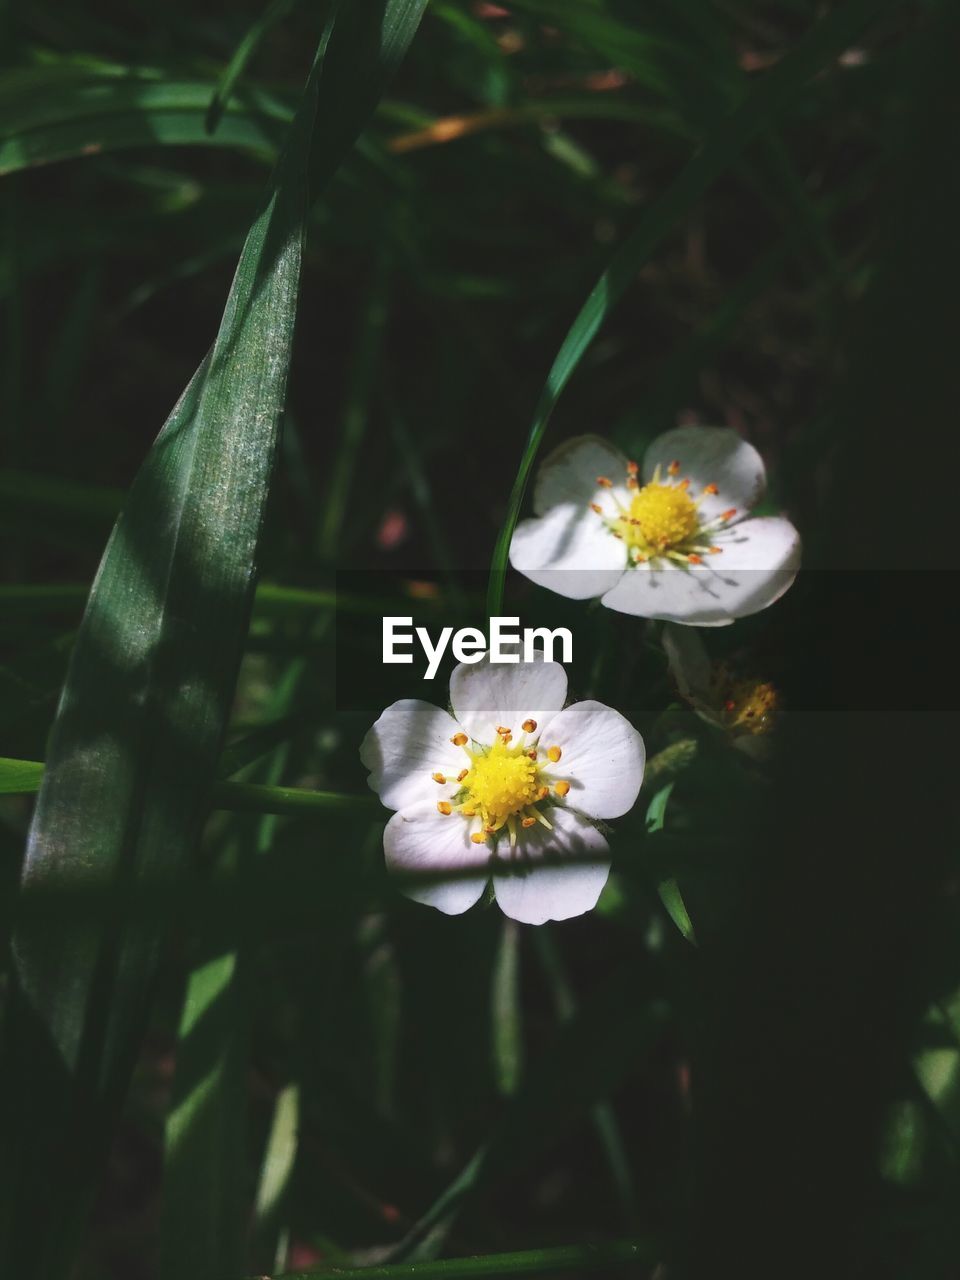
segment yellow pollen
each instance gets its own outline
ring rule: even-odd
[[[437,808],[440,813],[444,815],[450,815],[452,812],[452,805],[446,801],[439,801],[437,804]]]
[[[527,734],[535,731],[537,727],[537,722],[532,719],[525,719],[522,724],[522,728]]]
[[[538,798],[538,777],[536,764],[525,752],[501,739],[493,745],[487,753],[475,755],[464,784],[467,791],[465,803],[479,814],[490,831],[496,831],[512,816],[524,809]]]
[[[482,844],[487,842],[487,834],[484,832],[475,832],[471,834],[471,841],[476,844]]]
[[[684,486],[650,482],[632,497],[628,512],[620,520],[626,541],[631,545],[644,549],[666,550],[684,544],[699,528],[696,504]]]
[[[463,746],[468,742],[468,737],[464,732],[459,732],[450,739],[454,746]]]
[[[547,752],[548,759],[552,762],[556,763],[560,760],[562,753],[561,748],[557,746],[551,746]]]
[[[771,683],[757,680],[737,680],[730,684],[724,706],[726,723],[732,729],[740,733],[759,734],[767,732],[772,728],[776,716],[778,700],[776,689]]]
[[[439,784],[444,784],[447,780],[444,774],[437,772],[432,775],[433,780]]]
[[[570,783],[564,780],[556,782],[554,789],[556,794],[561,798],[566,796],[570,790]]]

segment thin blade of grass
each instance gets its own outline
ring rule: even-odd
[[[297,0],[274,0],[251,25],[237,46],[222,75],[208,106],[204,122],[207,132],[213,134],[217,128],[237,83],[266,34],[290,12]]]
[[[214,347],[185,391],[138,476],[108,545],[88,603],[50,742],[49,761],[30,832],[24,875],[25,894],[110,882],[129,892],[141,881],[173,887],[205,816],[252,601],[257,544],[274,461],[294,325],[307,190],[316,195],[352,143],[418,24],[424,0],[385,0],[382,5],[351,8],[331,50],[330,75],[319,54],[264,205],[247,238]],[[62,1274],[83,1221],[114,1108],[124,1089],[139,1045],[162,926],[131,928],[123,913],[122,904],[105,923],[65,922],[53,932],[26,913],[12,940],[17,987],[10,1004],[3,1067],[5,1172],[0,1249],[6,1272],[28,1267],[32,1275]],[[311,162],[311,137],[319,103],[326,119]],[[31,1225],[42,1207],[53,1227],[39,1238]]]
[[[488,596],[488,615],[501,615],[506,569],[510,545],[533,464],[557,402],[608,315],[634,281],[641,267],[707,189],[734,161],[812,75],[845,50],[863,28],[897,6],[900,0],[852,0],[820,21],[782,62],[767,74],[719,126],[709,141],[696,153],[671,186],[652,204],[631,236],[620,246],[578,313],[553,362],[539,398],[492,558]]]

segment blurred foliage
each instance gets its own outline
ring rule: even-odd
[[[549,1248],[537,1264],[587,1276],[609,1264],[643,1275],[654,1257],[673,1275],[833,1275],[943,1280],[955,1273],[960,1156],[960,898],[952,834],[953,705],[950,591],[931,589],[921,566],[952,554],[945,437],[953,431],[958,213],[956,7],[952,3],[662,0],[435,0],[371,122],[310,211],[283,433],[259,559],[261,575],[219,774],[249,790],[209,818],[200,848],[169,895],[131,905],[166,931],[131,1086],[109,1138],[74,1275],[86,1280],[254,1272]],[[384,877],[377,806],[265,799],[258,786],[363,794],[357,745],[371,717],[337,704],[336,571],[354,570],[339,611],[374,618],[425,581],[452,612],[476,606],[550,369],[585,300],[612,263],[626,264],[550,422],[545,446],[587,430],[609,434],[631,455],[678,420],[730,424],[757,444],[772,475],[771,507],[785,507],[805,537],[807,574],[774,610],[710,637],[713,654],[778,683],[786,710],[772,761],[757,764],[678,701],[654,626],[507,584],[517,608],[551,609],[577,636],[570,689],[619,707],[643,732],[653,764],[638,806],[612,833],[615,873],[594,915],[540,931],[511,929],[490,909],[451,920],[403,900]],[[2,466],[0,470],[0,755],[41,761],[87,593],[119,505],[168,413],[215,337],[234,269],[327,18],[326,6],[36,2],[3,10],[0,128]],[[0,920],[10,928],[30,800],[0,796]],[[36,775],[2,761],[0,791],[29,791]],[[331,157],[343,122],[328,101],[317,130]],[[96,889],[36,910],[97,911]]]

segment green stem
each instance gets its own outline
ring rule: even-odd
[[[651,1242],[622,1241],[608,1244],[567,1246],[421,1263],[403,1263],[371,1268],[352,1268],[336,1267],[327,1269],[285,1273],[274,1280],[337,1280],[341,1277],[351,1277],[355,1280],[401,1280],[404,1276],[416,1280],[428,1280],[435,1277],[444,1280],[457,1280],[480,1276],[515,1276],[541,1274],[545,1272],[583,1270],[590,1274],[597,1270],[637,1263],[653,1263],[657,1261],[657,1252]]]
[[[373,809],[380,806],[374,795],[353,795],[300,788],[272,786],[242,782],[224,781],[214,785],[212,793],[213,808],[236,811],[248,811],[269,814],[294,815],[315,811]],[[44,762],[0,758],[0,794],[32,794],[39,790],[44,771]]]

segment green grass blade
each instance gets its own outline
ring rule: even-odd
[[[696,946],[696,940],[694,928],[677,882],[673,877],[665,877],[658,882],[658,893],[667,912],[685,939]],[[664,830],[667,806],[675,784],[672,780],[664,785],[654,794],[647,809],[646,820],[647,830],[651,835]]]
[[[337,1267],[285,1273],[275,1280],[341,1280],[346,1277],[364,1276],[368,1280],[401,1280],[402,1276],[414,1280],[468,1280],[482,1276],[517,1276],[575,1271],[588,1276],[597,1271],[625,1266],[652,1265],[658,1260],[659,1250],[652,1241],[623,1241],[607,1244],[566,1246],[420,1263],[408,1263],[368,1268]]]
[[[0,105],[4,122],[0,135],[0,176],[43,164],[137,147],[196,145],[246,149],[265,156],[275,156],[293,114],[288,102],[257,89],[244,92],[243,102],[228,102],[215,135],[208,132],[204,117],[211,98],[211,82],[203,80],[166,79],[142,69],[125,68],[122,75],[54,66],[10,71],[0,76]]]
[[[212,784],[209,794],[211,808],[291,816],[313,812],[317,813],[337,809],[384,813],[379,801],[372,793],[357,795],[254,783],[225,781]],[[33,794],[40,791],[45,765],[41,762],[0,757],[0,794]]]
[[[249,28],[238,45],[222,75],[208,107],[204,122],[207,132],[212,134],[217,128],[236,85],[266,34],[290,12],[296,0],[274,0]]]
[[[139,881],[172,886],[198,835],[207,807],[252,600],[257,544],[274,461],[294,325],[307,188],[316,193],[352,143],[418,23],[424,4],[404,1],[350,10],[322,72],[316,62],[268,196],[247,238],[214,347],[181,398],[137,478],[104,555],[85,613],[50,743],[48,764],[31,828],[24,874],[25,893],[106,883],[131,891]],[[129,926],[121,909],[103,926],[77,919],[52,932],[25,914],[13,938],[17,991],[5,1044],[4,1123],[9,1126],[0,1249],[6,1271],[28,1264],[33,1274],[62,1273],[91,1191],[110,1115],[129,1078],[147,1007],[160,929]],[[30,1226],[41,1203],[54,1227],[39,1241]],[[319,102],[327,119],[311,164],[311,134]]]
[[[239,1182],[243,1169],[246,1040],[240,954],[232,949],[206,958],[189,976],[178,1041],[177,1065],[172,1102],[166,1119],[164,1186],[160,1244],[160,1276],[186,1280],[204,1280],[209,1274],[240,1274],[243,1264],[240,1231],[244,1189]]]
[[[197,836],[232,694],[252,593],[255,553],[272,467],[293,333],[305,202],[306,168],[316,95],[314,77],[271,190],[245,244],[215,346],[186,390],[143,467],[111,537],[88,602],[50,742],[49,759],[29,835],[24,874],[24,892],[97,881],[132,884],[141,875],[171,883]],[[125,926],[122,909],[105,927],[82,922],[53,931],[26,920],[12,940],[19,994],[7,1043],[18,1049],[7,1056],[8,1090],[21,1094],[28,1055],[45,1054],[50,1075],[23,1113],[13,1148],[24,1151],[19,1195],[6,1194],[4,1257],[10,1266],[30,1246],[23,1229],[41,1198],[51,1199],[58,1228],[45,1236],[41,1275],[62,1266],[80,1220],[111,1104],[124,1088],[141,1030],[157,943],[156,928]],[[53,1154],[66,1135],[75,1158],[57,1162]]]
[[[897,6],[900,0],[852,0],[820,21],[782,62],[762,79],[722,123],[702,149],[696,153],[671,186],[652,204],[631,236],[622,244],[586,299],[556,355],[539,398],[492,558],[487,609],[491,616],[501,614],[505,575],[510,545],[533,464],[557,402],[611,310],[635,280],[638,272],[661,242],[716,179],[736,160],[751,140],[764,130],[811,76],[846,49],[863,28]]]

